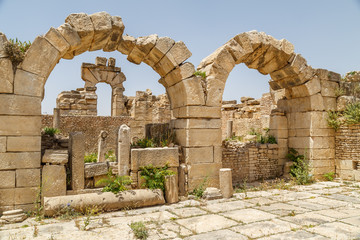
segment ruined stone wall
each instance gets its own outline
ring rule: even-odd
[[[259,130],[270,127],[270,122],[269,122],[271,110],[276,107],[270,93],[264,93],[260,99],[256,99],[248,97],[241,97],[241,103],[238,105],[236,100],[228,101],[223,101],[222,110],[222,139],[226,139],[226,133],[227,123],[228,119],[233,121],[233,132],[235,136],[244,136],[248,134],[253,129],[259,129]]]
[[[335,153],[336,169],[336,173],[343,179],[359,181],[360,179],[360,124],[353,125],[347,125],[340,127],[337,131],[335,135]],[[332,149],[327,150],[332,152]]]
[[[275,178],[283,174],[277,169],[278,161],[278,144],[266,144],[246,143],[234,141],[225,141],[222,147],[222,168],[232,168],[232,174],[233,184],[236,185],[241,184],[245,181],[249,182],[258,180]]]
[[[64,91],[59,94],[56,100],[56,107],[60,109],[60,115],[70,115],[75,116],[79,115],[88,116],[97,116],[97,96],[95,92],[97,88],[95,87],[88,87],[84,88],[79,88],[75,90],[69,91]]]

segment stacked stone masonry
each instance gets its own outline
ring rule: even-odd
[[[238,34],[203,60],[196,69],[206,73],[206,79],[194,75],[195,69],[194,65],[185,61],[192,55],[183,42],[177,42],[167,37],[158,37],[156,34],[137,38],[123,34],[124,25],[120,17],[112,16],[105,12],[100,12],[89,15],[84,13],[70,14],[59,28],[51,28],[45,35],[36,37],[20,65],[14,67],[3,47],[8,43],[5,34],[0,34],[0,100],[2,104],[0,108],[0,172],[10,180],[0,190],[0,209],[22,208],[23,205],[31,205],[36,197],[40,180],[40,171],[41,155],[40,151],[41,101],[44,95],[44,87],[48,77],[61,58],[70,59],[87,51],[103,50],[108,52],[116,50],[126,55],[128,60],[136,64],[145,63],[154,69],[161,77],[159,82],[166,88],[174,118],[173,125],[176,132],[177,140],[182,149],[189,191],[193,189],[207,176],[214,186],[219,186],[218,178],[221,165],[221,114],[222,96],[227,78],[236,64],[245,63],[249,68],[256,69],[262,74],[270,74],[271,93],[277,105],[270,115],[270,129],[277,139],[280,158],[283,151],[290,147],[309,152],[309,158],[313,165],[315,175],[320,175],[333,170],[335,153],[323,154],[329,149],[335,149],[335,140],[334,133],[326,124],[326,111],[336,109],[336,97],[334,89],[339,86],[340,75],[323,69],[313,69],[301,55],[294,52],[294,46],[285,39],[278,40],[262,32],[252,31]],[[285,163],[279,161],[279,168]]]
[[[278,177],[283,173],[277,169],[278,153],[278,144],[266,144],[246,143],[235,141],[227,141],[223,143],[222,158],[222,166],[225,168],[230,168],[232,171],[232,179],[233,185],[240,185],[245,183],[243,182],[250,182],[258,180],[272,179]]]

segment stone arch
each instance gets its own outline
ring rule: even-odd
[[[225,85],[228,75],[237,64],[245,63],[247,67],[258,70],[262,75],[270,74],[271,79],[269,83],[271,92],[279,108],[272,112],[270,120],[270,131],[277,138],[279,147],[279,157],[278,170],[282,172],[285,162],[285,157],[289,147],[297,149],[307,154],[312,164],[314,174],[319,175],[330,171],[335,172],[334,157],[334,130],[328,127],[326,120],[326,111],[336,109],[336,97],[333,90],[338,86],[340,75],[323,69],[313,69],[301,55],[294,52],[294,46],[285,39],[278,40],[262,32],[252,31],[236,35],[212,54],[202,60],[197,69],[207,74],[204,80],[205,104],[208,107],[220,108]]]
[[[153,35],[136,38],[127,35],[123,36],[124,26],[120,17],[112,16],[105,12],[101,12],[88,15],[84,13],[70,14],[66,19],[64,24],[57,28],[52,28],[44,35],[36,38],[27,52],[23,61],[14,71],[11,62],[4,52],[4,45],[7,41],[6,36],[1,33],[0,40],[0,51],[1,71],[4,75],[0,97],[3,104],[0,110],[0,171],[4,171],[11,180],[11,186],[4,190],[0,189],[0,209],[12,208],[20,205],[25,206],[31,206],[36,196],[40,182],[41,144],[41,102],[44,95],[44,86],[49,75],[61,58],[68,59],[87,51],[93,51],[102,49],[106,51],[118,51],[128,56],[128,60],[136,64],[144,62],[153,68],[162,77],[159,81],[166,89],[176,118],[188,119],[189,113],[188,108],[195,108],[205,104],[204,96],[200,78],[194,76],[195,67],[190,63],[183,62],[192,55],[183,42],[176,42],[170,38]],[[187,141],[187,133],[180,133],[177,140],[181,143]]]

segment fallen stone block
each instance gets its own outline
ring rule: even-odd
[[[159,189],[152,190],[148,189],[138,189],[134,190],[130,190],[122,192],[116,194],[109,192],[84,194],[44,198],[44,212],[45,216],[53,216],[60,211],[65,207],[68,206],[77,211],[81,212],[90,207],[97,206],[104,211],[109,211],[118,210],[124,208],[135,208],[151,206],[157,205],[166,203],[165,202],[163,191]]]
[[[90,178],[92,177],[106,175],[108,172],[108,166],[106,162],[100,162],[96,163],[86,163],[85,166],[85,178]]]
[[[58,164],[63,165],[67,163],[68,161],[68,150],[57,150],[47,149],[46,148],[45,153],[42,158],[42,163]]]

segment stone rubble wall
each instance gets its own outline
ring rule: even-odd
[[[60,111],[60,115],[81,116],[97,116],[97,96],[95,92],[97,87],[87,87],[85,88],[79,88],[75,90],[69,91],[64,91],[59,94],[56,100],[56,106]]]
[[[279,177],[282,173],[277,169],[278,161],[278,144],[266,144],[246,143],[234,141],[227,141],[223,143],[222,150],[222,168],[232,168],[232,175],[233,185],[239,185],[245,182],[250,182],[258,180],[269,179]]]
[[[260,130],[270,127],[270,116],[271,110],[276,108],[276,105],[271,97],[270,93],[264,93],[260,99],[256,99],[248,97],[241,97],[241,103],[238,105],[236,100],[228,101],[223,101],[222,110],[222,139],[224,140],[226,137],[227,120],[233,120],[233,134],[236,136],[243,136],[248,135],[251,129]]]

